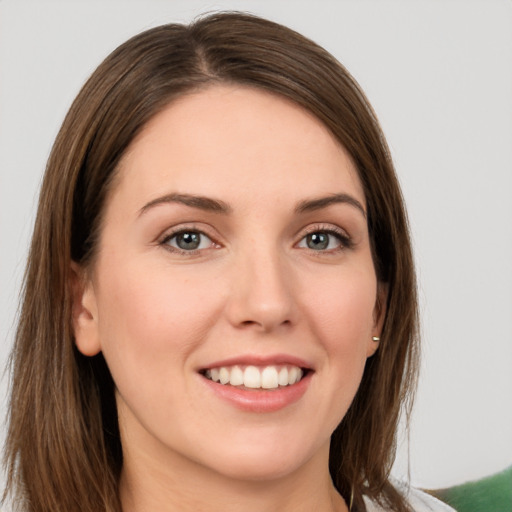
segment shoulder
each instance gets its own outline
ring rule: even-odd
[[[436,498],[418,489],[411,487],[406,487],[401,485],[397,485],[398,490],[403,493],[414,512],[455,512],[453,508],[442,502]],[[368,512],[389,512],[374,502],[365,497],[365,504]]]
[[[408,500],[415,512],[455,512],[453,508],[442,502],[436,498],[424,492],[414,488],[410,488],[408,495]]]

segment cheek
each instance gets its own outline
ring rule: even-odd
[[[100,298],[100,339],[102,351],[117,388],[119,415],[132,415],[151,432],[155,425],[171,425],[176,425],[175,410],[183,410],[185,404],[193,403],[193,391],[190,379],[191,356],[204,339],[218,315],[218,300],[201,278],[190,279],[168,269],[149,265],[142,265],[143,270],[119,264],[114,271],[102,274]]]
[[[349,272],[345,276],[339,275],[325,283],[323,291],[312,295],[308,309],[310,313],[310,325],[314,332],[315,338],[320,341],[327,356],[325,363],[332,378],[333,394],[333,399],[342,402],[341,409],[345,409],[355,393],[361,380],[367,358],[367,352],[374,329],[374,313],[377,284],[372,272]]]
[[[113,372],[120,369],[142,377],[144,372],[155,378],[164,373],[170,375],[168,362],[182,363],[204,337],[217,317],[217,312],[220,306],[216,303],[216,294],[209,293],[201,279],[190,279],[154,266],[142,266],[143,270],[119,264],[114,271],[103,274],[99,296],[100,330],[100,338],[103,352]]]
[[[374,315],[377,284],[371,272],[361,272],[359,273],[349,273],[345,276],[339,275],[324,283],[323,289],[314,294],[311,299],[310,310],[315,312],[313,316],[315,327],[318,331],[320,337],[331,351],[345,350],[350,351],[366,350],[367,343],[371,338],[374,322]]]

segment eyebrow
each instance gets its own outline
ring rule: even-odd
[[[171,193],[173,194],[168,194],[155,199],[149,202],[141,208],[139,215],[142,215],[150,209],[161,204],[174,203],[182,204],[191,207],[206,211],[223,214],[227,214],[231,213],[232,209],[228,204],[222,201],[206,197],[189,194],[185,194]]]
[[[176,203],[206,211],[223,214],[228,214],[232,212],[231,206],[222,201],[203,196],[199,196],[191,194],[187,194],[171,193],[155,199],[149,202],[141,208],[139,215],[143,214],[153,207],[163,204]],[[306,213],[322,209],[334,204],[338,204],[342,203],[351,205],[360,211],[366,219],[366,211],[360,202],[351,195],[343,193],[339,193],[323,197],[300,201],[295,208],[295,213]]]
[[[342,203],[351,205],[360,211],[366,219],[366,212],[362,204],[355,198],[348,194],[340,193],[327,196],[299,202],[295,209],[296,213],[304,213],[314,211],[325,208],[333,204],[337,204]]]

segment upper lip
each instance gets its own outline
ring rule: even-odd
[[[226,359],[216,361],[204,366],[202,366],[200,370],[204,370],[213,368],[226,367],[238,365],[243,366],[259,366],[282,365],[289,365],[298,367],[309,370],[313,370],[313,366],[310,363],[303,359],[292,355],[285,354],[263,355],[244,355],[236,356]]]

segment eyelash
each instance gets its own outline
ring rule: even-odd
[[[159,243],[167,250],[180,255],[191,256],[199,255],[203,251],[213,248],[218,248],[221,246],[215,242],[213,238],[200,229],[194,226],[181,227],[165,235]],[[308,227],[300,239],[298,243],[300,243],[312,234],[326,234],[335,237],[339,243],[339,247],[333,249],[323,250],[317,250],[305,247],[303,248],[316,255],[334,254],[353,247],[353,242],[344,230],[330,224],[328,225],[319,225]],[[170,245],[169,242],[178,236],[186,233],[195,233],[210,240],[210,247],[207,248],[186,250]]]
[[[172,232],[165,235],[159,243],[161,245],[167,250],[171,252],[176,254],[189,256],[199,255],[202,251],[207,250],[211,248],[216,248],[221,246],[215,242],[212,237],[207,234],[202,230],[194,226],[184,226],[186,227],[181,227]],[[171,246],[169,243],[171,240],[182,234],[186,234],[191,233],[199,234],[201,237],[205,237],[210,240],[212,247],[205,248],[201,249],[194,249],[188,250],[178,248],[180,247]]]
[[[307,228],[299,243],[311,234],[326,234],[335,237],[339,243],[339,247],[328,250],[319,250],[309,249],[310,252],[315,253],[315,255],[330,254],[338,253],[344,250],[353,248],[354,243],[348,234],[340,228],[339,228],[330,224],[328,225],[316,225]]]

